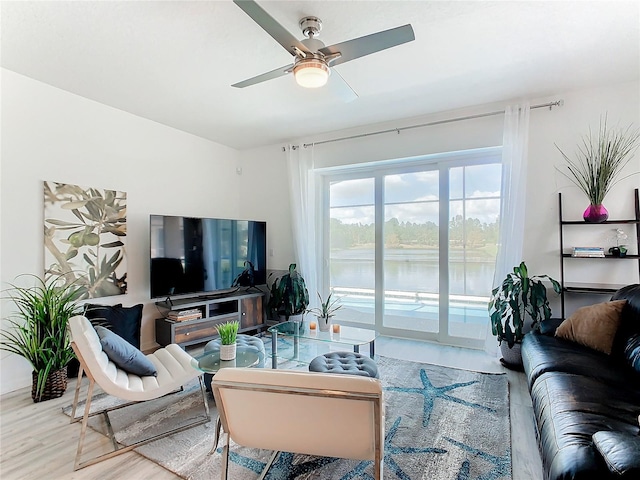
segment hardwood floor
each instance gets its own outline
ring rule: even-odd
[[[180,478],[133,451],[75,472],[73,467],[80,427],[78,423],[70,424],[67,416],[62,413],[62,408],[72,403],[75,382],[72,378],[66,393],[60,398],[36,404],[30,399],[30,387],[0,397],[0,476],[1,480],[70,479],[96,480],[127,479],[175,479]],[[524,374],[504,369],[496,360],[483,352],[416,341],[383,337],[376,340],[376,353],[380,355],[453,367],[489,372],[507,372],[510,386],[510,398],[513,480],[542,480],[542,469],[534,432],[532,408],[525,381]],[[105,437],[88,428],[86,453],[106,447]]]

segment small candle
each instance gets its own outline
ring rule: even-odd
[[[314,322],[310,322],[309,327],[310,330],[315,330],[316,328],[316,323]]]
[[[334,324],[332,325],[333,333],[340,333],[340,325],[338,324]]]

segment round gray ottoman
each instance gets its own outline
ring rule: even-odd
[[[309,371],[315,372],[339,374],[347,374],[377,378],[379,377],[377,366],[374,360],[362,354],[353,352],[329,352],[313,359],[309,365]]]
[[[256,366],[263,369],[265,362],[265,350],[264,343],[260,338],[249,335],[242,334],[238,334],[236,340],[237,346],[255,350],[258,355],[259,360]],[[204,353],[220,350],[221,340],[218,338],[207,343],[204,347]],[[211,391],[211,382],[213,375],[206,373],[204,375],[204,380],[207,391]]]

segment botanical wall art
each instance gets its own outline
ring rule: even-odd
[[[65,284],[74,283],[82,292],[82,298],[95,298],[123,294],[127,292],[126,271],[126,193],[113,190],[83,187],[75,185],[44,181],[44,242],[45,278],[56,276],[64,279]]]

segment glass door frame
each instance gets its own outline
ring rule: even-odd
[[[381,335],[432,341],[444,344],[469,348],[484,349],[485,340],[451,336],[448,330],[449,302],[449,206],[450,199],[449,184],[449,169],[458,167],[501,163],[502,147],[487,147],[473,150],[441,153],[396,160],[320,169],[316,170],[319,188],[317,188],[317,205],[321,205],[320,213],[322,232],[318,246],[318,256],[324,260],[319,263],[321,270],[318,278],[320,293],[326,296],[330,286],[330,210],[329,187],[332,182],[368,178],[374,178],[375,244],[375,275],[374,328]],[[389,175],[393,175],[435,170],[439,172],[439,317],[438,333],[384,327],[384,225],[385,220],[384,197],[384,178]],[[350,323],[341,318],[340,322],[346,325],[367,328],[364,324]]]

